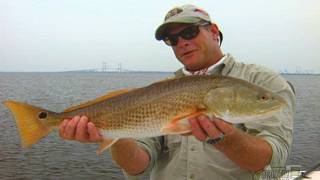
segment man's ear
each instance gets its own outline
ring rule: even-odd
[[[219,36],[219,30],[217,25],[215,24],[211,24],[210,29],[211,34],[212,32],[213,37],[218,38]]]

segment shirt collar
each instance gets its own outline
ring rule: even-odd
[[[192,72],[185,69],[187,68],[183,67],[182,70],[183,74],[187,76],[190,75],[201,75],[212,74],[212,72],[214,72],[218,70],[220,66],[225,60],[227,56],[225,54],[218,62],[214,64],[209,67],[196,71]]]

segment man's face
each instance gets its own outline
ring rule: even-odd
[[[184,65],[187,70],[194,71],[202,69],[210,66],[216,62],[215,57],[217,53],[221,52],[219,46],[217,36],[218,38],[218,29],[214,30],[216,26],[210,26],[203,27],[205,26],[200,26],[198,35],[192,39],[187,40],[179,36],[177,45],[171,47],[173,50],[177,59]],[[168,28],[167,32],[169,35],[176,34],[182,31],[191,26],[190,24],[175,24]]]

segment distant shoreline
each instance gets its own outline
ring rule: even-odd
[[[24,71],[26,72],[22,71],[8,71],[4,72],[0,72],[1,73],[175,73],[172,71],[173,72],[169,71],[120,71],[122,72],[116,71],[104,71],[106,72],[98,71]]]
[[[120,71],[122,72],[116,71],[103,71],[105,72],[99,71],[84,71],[81,70],[77,71],[52,71],[44,72],[46,71],[40,72],[34,71],[36,72],[29,71],[23,72],[19,71],[15,71],[9,72],[11,71],[5,72],[0,72],[1,73],[95,73],[99,74],[106,73],[175,73],[172,71]],[[320,75],[320,73],[280,73],[278,74],[285,75]]]

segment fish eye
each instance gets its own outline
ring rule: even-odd
[[[45,112],[40,112],[38,115],[39,120],[40,119],[44,119],[47,118],[47,113]]]
[[[266,101],[270,98],[269,97],[265,95],[261,95],[263,96],[260,96],[260,98],[262,101]]]
[[[257,96],[257,100],[260,101],[264,102],[269,100],[271,97],[267,94],[258,94]]]

